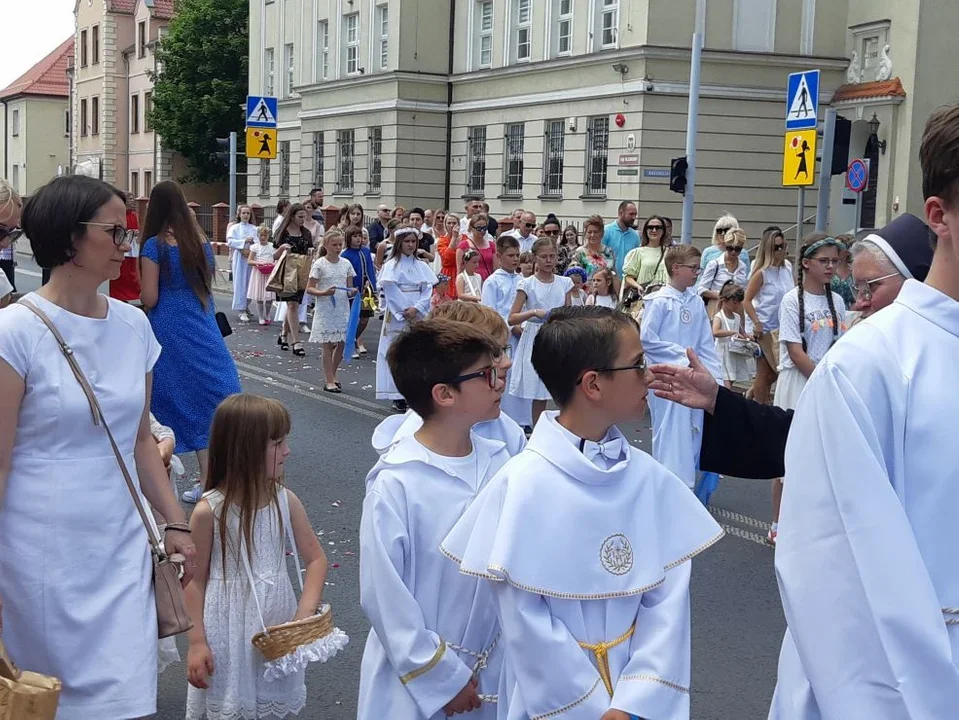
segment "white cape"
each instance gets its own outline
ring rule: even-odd
[[[382,456],[399,441],[414,434],[423,424],[422,418],[411,409],[404,414],[395,414],[383,420],[375,429],[372,436],[372,445],[377,454]],[[473,433],[484,438],[503,442],[510,457],[514,456],[524,449],[526,442],[525,432],[509,417],[502,411],[497,419],[478,423],[473,428]]]

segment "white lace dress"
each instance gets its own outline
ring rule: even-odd
[[[245,569],[235,553],[240,535],[238,512],[231,510],[228,522],[227,568],[224,574],[218,523],[214,522],[214,537],[204,607],[204,621],[208,644],[212,652],[215,671],[209,681],[209,690],[202,690],[188,686],[186,720],[248,720],[283,717],[300,714],[306,703],[305,674],[303,670],[289,676],[268,681],[264,679],[264,658],[251,643],[252,637],[263,629]],[[284,536],[281,532],[276,508],[270,505],[256,514],[253,535],[254,549],[250,564],[266,625],[285,623],[293,619],[298,606],[286,565]],[[219,517],[223,496],[216,490],[204,495],[213,508],[215,517]]]
[[[355,272],[350,261],[341,257],[334,264],[325,257],[321,257],[313,263],[309,277],[316,280],[316,287],[320,290],[327,290],[332,287],[337,288],[332,296],[315,297],[315,307],[310,342],[319,343],[338,343],[345,342],[350,310],[350,306],[347,288],[352,288]]]

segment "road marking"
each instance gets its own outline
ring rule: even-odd
[[[766,540],[765,532],[771,528],[769,523],[720,507],[708,506],[708,510],[719,521],[721,526],[728,534],[763,546],[772,549]],[[724,520],[759,529],[760,533],[753,532],[738,526],[727,524]]]
[[[263,377],[261,369],[256,373],[246,371],[238,368],[238,373],[241,377],[258,382],[266,385],[283,389],[308,398],[379,420],[385,419],[393,414],[389,411],[384,409],[380,412],[375,412],[351,403],[341,401],[324,395],[319,392],[312,392],[292,384]]]
[[[42,274],[38,272],[35,272],[31,270],[27,270],[21,269],[17,265],[17,273],[37,278],[42,278]]]
[[[743,529],[738,527],[720,523],[721,526],[727,534],[749,541],[767,548],[768,549],[773,549],[766,540],[766,537]]]

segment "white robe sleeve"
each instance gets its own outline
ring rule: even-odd
[[[672,309],[672,304],[664,301],[654,300],[645,304],[641,326],[641,339],[646,357],[653,363],[662,363],[683,366],[687,366],[686,348],[679,344],[668,341],[660,337],[660,332],[667,313]]]
[[[409,295],[400,290],[396,282],[390,281],[383,281],[380,286],[386,298],[387,307],[394,316],[400,317],[405,310],[412,305]]]
[[[531,717],[551,717],[556,714],[566,720],[598,720],[610,707],[610,699],[598,671],[564,625],[551,615],[546,598],[516,588],[505,582],[492,583],[499,614],[502,636],[513,675],[527,714]]]
[[[904,413],[903,407],[892,413],[877,403],[870,407],[844,372],[827,361],[810,377],[794,417],[786,452],[786,472],[775,564],[786,618],[807,678],[823,718],[955,718],[959,702],[959,679],[939,601],[903,507],[892,485],[886,466],[902,461],[894,447],[885,447],[903,434],[890,417]],[[893,395],[882,404],[898,402]]]
[[[499,291],[498,283],[492,282],[493,276],[491,275],[483,285],[481,296],[481,304],[494,309],[499,312]]]
[[[419,299],[413,305],[419,313],[420,317],[424,317],[429,313],[432,296],[432,286],[428,286],[421,289]]]
[[[691,562],[685,562],[666,573],[665,581],[658,587],[644,594],[635,623],[635,630],[630,642],[630,659],[620,675],[616,685],[611,707],[642,718],[655,718],[659,720],[688,720],[690,716],[690,698],[689,691],[691,659],[690,603],[689,590]]]
[[[241,232],[244,227],[242,223],[238,223],[231,226],[227,239],[227,245],[232,250],[242,250],[247,238]]]
[[[422,610],[403,580],[410,539],[404,522],[389,500],[374,489],[369,492],[364,500],[360,530],[360,594],[361,606],[399,679],[411,696],[424,717],[431,717],[442,709],[470,680],[472,672],[434,631],[426,627]]]

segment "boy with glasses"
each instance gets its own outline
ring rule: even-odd
[[[716,353],[709,319],[703,302],[695,288],[700,269],[700,250],[690,245],[676,245],[665,252],[664,261],[669,278],[669,283],[646,298],[642,319],[642,341],[650,363],[688,366],[686,347],[693,349],[719,384],[724,382],[722,366]],[[653,429],[653,456],[686,483],[690,489],[695,488],[703,423],[703,411],[683,407],[650,394],[649,403]]]
[[[492,479],[440,546],[465,576],[485,578],[495,600],[507,657],[499,697],[500,717],[561,717],[612,720],[689,717],[690,645],[689,560],[722,537],[721,529],[680,481],[645,453],[632,447],[616,425],[643,418],[647,386],[644,350],[635,320],[608,308],[592,306],[554,309],[536,338],[531,362],[561,410],[544,412],[526,448]]]
[[[429,317],[403,331],[391,344],[387,358],[396,387],[424,423],[417,431],[393,444],[369,473],[360,529],[360,587],[362,607],[372,626],[361,663],[358,720],[426,719],[472,711],[475,718],[495,719],[502,649],[491,593],[485,582],[459,574],[438,550],[441,541],[492,476],[510,457],[505,443],[472,432],[475,424],[497,419],[504,383],[498,367],[502,344],[471,324]]]

